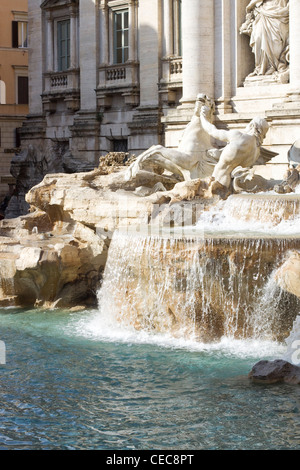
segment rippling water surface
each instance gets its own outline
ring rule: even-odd
[[[273,343],[243,342],[224,340],[217,344],[207,345],[129,331],[103,324],[97,312],[28,311],[7,309],[0,313],[0,339],[6,343],[6,365],[0,365],[0,449],[180,449],[298,449],[300,445],[300,387],[287,385],[256,385],[249,382],[247,375],[254,363],[261,359],[281,357],[285,347]]]

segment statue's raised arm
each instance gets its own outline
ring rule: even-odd
[[[248,13],[253,10],[256,6],[261,5],[263,2],[263,0],[251,0],[247,7],[246,8],[246,12]]]

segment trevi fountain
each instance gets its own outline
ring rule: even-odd
[[[263,146],[270,125],[264,118],[256,117],[242,130],[218,129],[213,123],[214,101],[199,90],[191,120],[185,129],[178,147],[172,149],[155,144],[136,158],[112,153],[100,158],[99,166],[92,171],[70,174],[49,174],[26,194],[26,200],[30,207],[28,214],[12,219],[3,219],[0,224],[1,320],[2,366],[1,402],[5,404],[0,417],[1,449],[110,449],[134,451],[142,449],[299,449],[300,414],[300,144],[296,141],[288,151],[288,167],[280,180],[262,176],[260,170],[277,154]],[[266,57],[257,58],[256,68],[249,81],[276,72],[284,81],[287,59],[273,55],[275,64],[266,64]]]

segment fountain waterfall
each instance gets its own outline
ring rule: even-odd
[[[187,227],[184,236],[176,237],[176,230],[167,236],[158,236],[137,231],[116,231],[111,242],[102,288],[99,293],[99,302],[102,311],[112,316],[120,323],[149,331],[170,332],[175,336],[186,337],[201,341],[214,341],[223,337],[271,339],[281,341],[287,337],[300,310],[300,299],[283,291],[275,282],[273,274],[291,250],[300,249],[299,229],[300,197],[248,196],[235,196],[202,214],[198,223],[204,230],[190,234]],[[284,222],[288,225],[290,234],[280,233]],[[236,227],[241,222],[244,230],[243,234],[237,232]]]
[[[214,207],[208,211],[201,214],[198,224],[207,232],[218,232],[223,231],[232,233],[234,223],[234,232],[241,230],[246,237],[250,232],[253,233],[261,234],[265,237],[299,235],[300,231],[300,195],[292,194],[280,195],[270,193],[248,194],[231,195],[227,200],[221,201]]]

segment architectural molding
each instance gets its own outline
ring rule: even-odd
[[[45,0],[40,6],[42,10],[49,10],[53,9],[62,8],[73,6],[79,6],[79,0]]]

